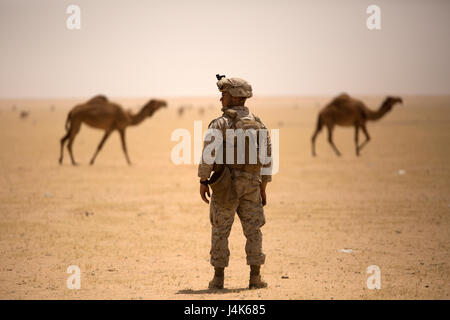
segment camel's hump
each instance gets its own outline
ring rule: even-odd
[[[103,102],[107,102],[108,100],[106,96],[104,95],[97,95],[95,96],[88,101],[88,103]]]
[[[335,100],[343,100],[350,99],[350,96],[346,93],[344,92],[335,97]]]
[[[330,103],[331,104],[337,106],[348,103],[354,100],[352,97],[351,97],[346,93],[341,93],[333,99]]]

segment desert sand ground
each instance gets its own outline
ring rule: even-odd
[[[218,98],[168,99],[169,106],[139,126],[127,129],[127,138],[132,167],[126,164],[117,132],[112,135],[92,167],[88,163],[103,134],[100,130],[83,127],[74,144],[74,155],[80,166],[72,167],[66,149],[64,163],[58,166],[59,140],[64,135],[64,123],[68,109],[80,100],[4,100],[0,102],[0,299],[395,299],[450,299],[450,97],[424,97],[404,96],[404,106],[399,105],[381,121],[367,125],[372,138],[359,158],[354,155],[353,128],[336,128],[334,141],[344,156],[336,158],[322,131],[317,140],[317,158],[311,157],[310,142],[318,111],[331,97],[281,98],[251,98],[248,105],[271,129],[280,128],[280,169],[268,187],[268,204],[265,209],[267,223],[263,228],[266,263],[261,270],[270,287],[259,290],[246,290],[249,270],[245,263],[244,236],[237,216],[230,238],[231,260],[226,272],[226,290],[212,293],[206,289],[213,272],[209,263],[210,229],[207,205],[200,200],[196,165],[174,165],[169,155],[176,143],[169,138],[175,128],[186,128],[193,134],[193,120],[202,120],[205,129],[211,119],[221,115]],[[81,290],[70,290],[66,288],[67,268],[77,264],[81,270]],[[377,264],[381,271],[381,290],[368,290],[366,267]],[[145,99],[114,99],[127,108],[138,109]],[[383,97],[361,97],[371,108],[377,108]],[[189,107],[181,118],[176,111],[180,105]],[[21,110],[30,110],[29,116],[22,120],[19,115]],[[206,110],[202,116],[198,111],[202,106]],[[349,254],[340,249],[353,249]]]

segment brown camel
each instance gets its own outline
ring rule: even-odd
[[[65,125],[67,133],[61,139],[61,149],[59,163],[62,164],[64,143],[69,140],[67,146],[71,159],[73,165],[77,165],[74,159],[72,151],[72,147],[74,140],[80,129],[82,122],[93,128],[103,129],[105,133],[96,150],[90,162],[91,166],[94,163],[95,159],[108,137],[114,130],[118,130],[121,138],[122,147],[128,164],[131,164],[128,156],[125,138],[125,129],[131,125],[136,125],[140,123],[145,119],[152,116],[157,109],[168,106],[165,101],[152,99],[146,104],[142,108],[137,114],[133,114],[129,111],[124,111],[121,106],[108,100],[104,95],[97,95],[85,103],[77,105],[69,112]]]
[[[362,101],[355,99],[344,93],[335,98],[319,112],[316,129],[312,137],[312,155],[315,156],[315,140],[318,134],[324,125],[328,128],[328,141],[337,155],[341,155],[339,151],[334,144],[333,139],[333,130],[335,125],[344,126],[355,126],[355,142],[356,154],[358,157],[362,148],[370,141],[370,137],[366,127],[366,122],[370,120],[374,121],[378,120],[391,110],[394,105],[398,103],[403,103],[402,98],[398,97],[392,97],[388,96],[381,105],[379,109],[375,111],[368,108]],[[359,129],[362,129],[366,139],[360,146],[359,144]]]

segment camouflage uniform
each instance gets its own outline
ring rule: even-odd
[[[265,219],[260,192],[260,183],[263,181],[271,182],[271,176],[246,172],[242,170],[231,169],[232,184],[237,194],[237,199],[226,208],[216,201],[213,193],[211,198],[210,211],[210,220],[212,227],[212,240],[210,253],[211,257],[210,262],[215,267],[227,267],[229,260],[228,238],[233,224],[235,213],[237,213],[242,225],[244,234],[247,240],[245,249],[247,257],[247,264],[259,266],[265,263],[265,255],[262,250],[262,234],[260,229],[265,223]],[[227,129],[232,128],[232,120],[225,112],[222,116],[212,121],[208,128],[213,129],[220,129],[223,133]],[[198,168],[198,176],[201,178],[209,178],[214,166],[213,164],[207,164],[202,161]],[[243,106],[229,108],[237,111],[239,117],[244,116],[249,113],[248,107]],[[270,138],[268,137],[267,147],[269,157],[271,152]],[[271,163],[267,163],[264,167],[270,168]],[[204,148],[211,142],[205,142]],[[256,119],[262,124],[262,122],[257,118]]]

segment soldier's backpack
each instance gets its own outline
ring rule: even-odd
[[[241,170],[252,173],[260,173],[262,165],[259,155],[259,142],[260,130],[264,128],[262,122],[250,112],[244,116],[240,116],[236,110],[227,109],[223,112],[232,120],[231,129],[237,130],[242,129],[244,133],[248,130],[250,130],[245,137],[245,155],[243,160],[242,157],[240,163],[238,163],[238,152],[242,152],[242,149],[238,150],[238,138],[235,134],[233,143],[234,149],[234,159],[232,164],[226,162],[226,164],[229,168]],[[224,162],[227,160],[225,146],[231,142],[226,142],[226,134],[224,140]],[[253,139],[250,138],[252,129],[254,133]]]

